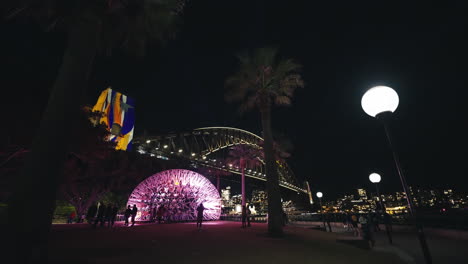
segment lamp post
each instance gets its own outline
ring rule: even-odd
[[[405,192],[411,218],[415,220],[415,224],[418,236],[426,263],[431,264],[432,260],[423,230],[422,226],[416,218],[416,213],[408,186],[400,164],[399,160],[390,132],[388,124],[393,112],[397,109],[399,102],[399,98],[397,93],[392,88],[384,86],[379,86],[369,89],[363,96],[361,102],[362,108],[367,114],[380,120],[383,124],[386,135],[400,179],[404,192]]]
[[[375,184],[377,196],[381,207],[381,210],[385,210],[384,206],[381,199],[378,187],[378,184],[381,180],[381,176],[379,174],[375,173],[371,173],[369,176],[369,180],[373,183]]]
[[[326,231],[325,220],[323,212],[322,202],[321,202],[323,195],[323,193],[321,192],[317,192],[316,195],[319,199],[320,209],[321,214],[324,228],[325,228],[325,232]]]

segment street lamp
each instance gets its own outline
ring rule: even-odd
[[[379,193],[378,185],[377,184],[381,181],[381,177],[379,174],[375,173],[371,173],[369,176],[369,180],[376,185],[376,190],[377,194],[380,204],[382,210],[383,218],[386,219],[386,215],[386,211]],[[391,229],[387,224],[386,220],[385,221],[385,225],[386,231],[390,244],[392,244]]]
[[[316,195],[319,199],[320,209],[321,214],[324,228],[325,228],[325,232],[326,231],[325,220],[323,212],[323,209],[321,200],[323,196],[323,193],[321,192],[317,192]]]
[[[378,184],[381,180],[381,176],[379,174],[375,173],[371,173],[369,176],[369,180],[373,183],[375,184],[377,196],[381,207],[381,210],[385,210],[381,199],[378,187],[377,183]]]
[[[400,179],[404,192],[405,192],[410,214],[415,221],[416,228],[426,263],[430,264],[432,261],[422,226],[416,219],[416,213],[405,177],[402,170],[397,153],[395,149],[388,125],[390,119],[393,112],[397,109],[399,102],[399,98],[397,93],[392,88],[384,86],[377,86],[368,90],[363,96],[361,102],[362,108],[367,114],[380,120],[383,124],[389,145],[393,155],[394,160]]]

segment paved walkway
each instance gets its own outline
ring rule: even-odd
[[[371,250],[381,252],[390,252],[400,257],[400,259],[409,264],[423,264],[425,263],[417,235],[408,231],[398,231],[393,233],[393,244],[389,244],[384,228],[381,224],[382,231],[374,233],[376,240],[376,246]],[[434,264],[468,264],[468,240],[464,240],[455,238],[450,238],[437,235],[426,232],[426,238],[432,257]],[[333,232],[338,234],[338,238],[353,238],[352,233],[341,227],[343,225],[338,223],[332,226]],[[316,227],[317,224],[299,223],[295,225],[304,228]]]
[[[304,228],[291,226],[285,227],[285,238],[271,238],[266,235],[266,224],[254,223],[252,228],[241,229],[239,222],[215,221],[204,223],[202,231],[197,231],[195,223],[161,224],[137,225],[133,227],[124,227],[120,225],[113,229],[101,228],[92,229],[88,224],[54,225],[51,233],[50,254],[52,263],[179,263],[240,263],[244,264],[255,263],[282,264],[303,263],[338,264],[393,263],[405,263],[393,254],[362,249],[336,242],[337,234]]]

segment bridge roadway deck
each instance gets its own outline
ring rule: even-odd
[[[254,223],[251,228],[242,229],[239,222],[215,221],[205,222],[201,231],[197,231],[195,223],[159,224],[144,224],[131,227],[123,227],[120,222],[115,229],[99,228],[93,229],[87,224],[68,224],[54,225],[52,229],[50,247],[51,263],[195,263],[238,263],[246,264],[253,263],[284,264],[301,263],[348,264],[357,263],[361,264],[370,263],[403,263],[394,254],[378,252],[362,249],[336,242],[336,234],[290,226],[285,227],[285,236],[281,238],[271,238],[266,235],[267,226],[263,223]]]

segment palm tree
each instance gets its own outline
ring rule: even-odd
[[[86,90],[88,78],[91,71],[95,57],[98,52],[108,53],[117,48],[123,48],[141,56],[148,40],[160,40],[174,33],[173,28],[180,16],[184,0],[73,0],[69,1],[53,0],[6,0],[1,3],[2,10],[8,10],[6,18],[29,17],[35,19],[48,30],[56,27],[67,32],[68,36],[67,47],[54,86],[49,95],[49,99],[34,140],[31,151],[22,173],[22,177],[18,177],[14,195],[9,203],[9,221],[14,239],[22,244],[12,246],[18,249],[16,258],[25,262],[43,262],[47,256],[47,238],[51,223],[58,184],[65,159],[69,142],[80,135],[73,135],[75,121],[79,113],[80,104]],[[28,244],[24,241],[35,241]]]
[[[240,64],[238,71],[227,79],[225,85],[228,90],[225,95],[227,101],[239,101],[242,103],[240,107],[241,112],[255,108],[260,111],[264,141],[264,149],[267,179],[268,205],[268,230],[271,235],[282,235],[282,210],[281,206],[278,173],[275,161],[275,156],[273,146],[273,139],[271,125],[271,109],[273,105],[290,105],[293,94],[296,88],[305,86],[299,72],[302,66],[290,59],[282,60],[278,60],[277,55],[277,49],[273,48],[262,48],[255,51],[253,55],[243,54],[238,56]]]
[[[241,178],[241,186],[242,200],[241,205],[244,206],[246,205],[245,182],[245,168],[248,163],[251,167],[262,163],[259,161],[259,153],[258,149],[255,149],[246,145],[235,145],[230,149],[229,154],[230,158],[227,160],[230,167],[234,166],[238,166],[240,168],[242,177]]]

